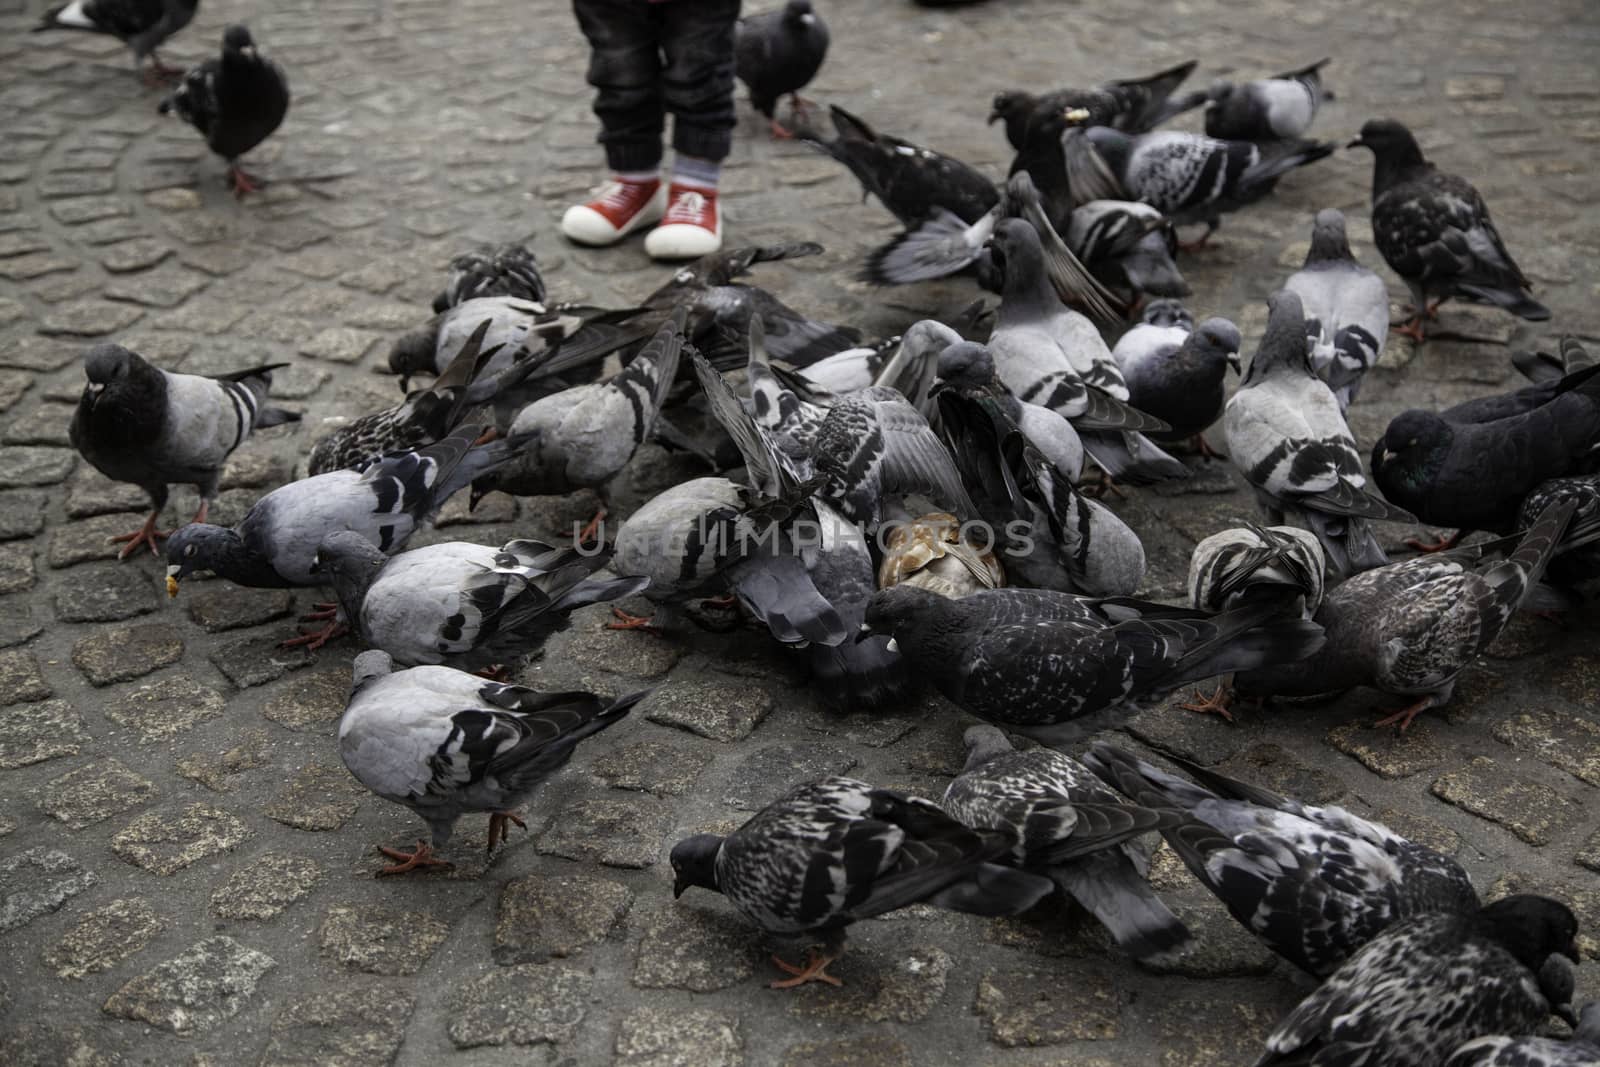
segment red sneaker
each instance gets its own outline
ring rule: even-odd
[[[716,190],[673,184],[669,187],[667,208],[661,224],[648,235],[645,242],[645,250],[651,257],[659,259],[684,259],[697,258],[719,250],[722,245],[722,225]]]
[[[570,207],[564,214],[561,225],[563,233],[572,241],[586,245],[602,246],[613,244],[631,232],[661,219],[667,204],[666,188],[658,178],[643,182],[612,178],[598,188],[587,203]]]

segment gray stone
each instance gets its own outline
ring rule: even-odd
[[[43,915],[60,909],[68,900],[96,884],[98,880],[92,871],[85,870],[77,860],[63,852],[42,846],[37,846],[0,860],[0,933],[16,929]]]
[[[649,632],[597,629],[576,632],[567,644],[566,651],[573,661],[584,667],[640,678],[654,678],[666,674],[680,659],[683,651],[677,645]]]
[[[712,761],[709,755],[662,741],[647,740],[606,749],[594,762],[593,771],[615,788],[653,793],[659,796],[680,796],[691,788]]]
[[[0,709],[0,768],[12,769],[64,756],[76,755],[90,739],[77,712],[64,701],[51,700],[22,704],[10,705]]]
[[[378,335],[371,332],[343,327],[331,327],[323,330],[300,347],[300,354],[314,358],[339,363],[352,363],[361,359],[379,339]]]
[[[59,569],[93,561],[117,559],[124,546],[115,542],[114,537],[129,533],[139,525],[139,521],[125,514],[105,514],[56,528],[51,533],[47,558],[48,566]],[[153,560],[148,548],[141,547],[139,554]]]
[[[76,831],[145,803],[154,793],[154,784],[135,774],[115,758],[107,757],[78,768],[46,783],[37,802],[41,810]]]
[[[156,576],[132,566],[122,567],[116,563],[75,568],[55,583],[56,617],[63,622],[100,622],[119,621],[156,610],[160,604]]]
[[[291,999],[273,1020],[262,1067],[384,1067],[394,1061],[405,1038],[406,1024],[415,1008],[415,998],[406,991],[385,986],[367,985],[314,992]]]
[[[56,446],[63,447],[71,445],[68,430],[73,414],[72,408],[57,404],[41,405],[10,421],[0,438],[7,444]]]
[[[265,730],[255,730],[246,735],[241,742],[220,753],[204,752],[190,753],[179,760],[176,767],[179,774],[194,781],[215,792],[230,792],[236,784],[233,780],[237,775],[266,763],[268,744]]]
[[[209,633],[214,633],[263,624],[284,617],[290,613],[293,605],[293,595],[287,590],[249,589],[231,586],[199,592],[187,597],[187,608],[190,619]]]
[[[46,682],[36,656],[30,652],[17,650],[0,652],[0,704],[7,704],[45,700],[53,695],[53,688]]]
[[[699,993],[715,992],[749,979],[759,958],[759,934],[729,911],[711,912],[689,906],[667,904],[645,916],[643,937],[639,943],[632,980],[640,988],[677,988]]]
[[[948,952],[932,945],[911,944],[894,948],[888,957],[874,952],[853,951],[828,969],[844,982],[842,990],[813,983],[795,990],[788,1007],[792,1014],[844,1023],[857,1020],[873,1023],[917,1023],[927,1018],[944,996],[953,961]]]
[[[252,995],[263,975],[278,964],[273,958],[226,936],[213,936],[198,943],[189,950],[126,983],[105,1002],[103,1009],[109,1015],[143,1022],[181,1035],[210,1030],[236,1015]]]
[[[772,697],[765,689],[734,681],[697,680],[661,688],[645,699],[640,707],[649,721],[682,729],[720,742],[729,743],[747,738],[772,709]]]
[[[515,1045],[560,1044],[576,1037],[585,1016],[593,980],[588,974],[561,965],[542,967],[532,964],[493,970],[462,984],[451,1001],[448,1035],[457,1048],[465,1049],[510,1043]]]
[[[645,795],[621,797],[609,796],[576,799],[552,817],[537,841],[538,852],[574,860],[593,860],[609,866],[628,868],[645,868],[655,863],[671,823],[671,810],[659,799]]]
[[[77,473],[70,483],[66,507],[68,516],[75,519],[113,513],[144,512],[150,508],[149,496],[137,486],[110,480],[86,464]],[[131,529],[135,523],[130,520],[124,520],[127,529]]]
[[[741,1067],[743,1042],[737,1017],[718,1012],[644,1006],[625,1015],[619,1024],[615,1046],[615,1067]]]
[[[65,479],[71,472],[77,461],[77,455],[72,449],[42,446],[0,446],[0,487],[16,487],[54,485]]]
[[[61,336],[91,338],[121,332],[143,317],[144,311],[131,305],[93,300],[73,300],[56,305],[38,325],[38,332],[47,336]]]
[[[429,913],[389,908],[375,904],[333,905],[328,910],[319,935],[322,956],[346,970],[386,976],[410,975],[419,972],[449,933],[449,924]]]
[[[107,718],[138,733],[142,741],[168,740],[222,714],[226,703],[221,693],[180,672],[123,692],[103,707]]]
[[[623,920],[633,901],[633,893],[620,883],[579,870],[555,875],[533,875],[507,882],[500,895],[493,950],[495,962],[505,965],[535,962],[572,956],[585,947],[605,939]]]
[[[727,779],[723,802],[732,807],[749,811],[760,809],[798,785],[830,775],[846,774],[859,762],[848,750],[838,746],[813,743],[779,743],[758,749],[737,765]]]
[[[1213,999],[1198,998],[1167,1001],[1158,1016],[1160,1043],[1163,1050],[1159,1067],[1235,1067],[1239,1064],[1253,1062],[1259,1055],[1267,1035],[1279,1020],[1282,1012],[1256,1004],[1219,1004]],[[1284,990],[1291,994],[1283,1010],[1294,1003],[1292,990]]]
[[[0,370],[0,412],[9,411],[16,403],[33,385],[33,375],[20,370]]]
[[[235,871],[210,894],[210,909],[213,914],[225,919],[266,920],[274,918],[291,904],[307,896],[321,879],[321,871],[315,861],[306,856],[283,852],[267,852]]]
[[[72,660],[92,685],[99,687],[135,679],[178,661],[183,654],[184,644],[176,629],[165,624],[147,623],[97,632],[78,641],[72,652]]]
[[[0,594],[18,593],[29,589],[34,585],[36,578],[31,545],[26,543],[18,544],[0,544]]]
[[[1312,804],[1326,804],[1338,801],[1347,792],[1344,784],[1332,774],[1306,764],[1279,744],[1257,742],[1224,762],[1216,768],[1222,773]]]
[[[1461,769],[1442,775],[1430,787],[1434,795],[1473,814],[1501,825],[1529,844],[1538,847],[1549,843],[1557,829],[1582,814],[1582,807],[1570,798],[1540,785],[1509,773],[1489,757],[1476,757]]]
[[[349,667],[345,665],[337,669],[320,669],[293,679],[279,687],[264,705],[262,713],[267,719],[293,730],[301,731],[328,732],[342,714],[348,697],[351,683]]]
[[[45,492],[40,490],[11,490],[0,493],[0,541],[8,541],[35,536],[43,529],[48,498]]]
[[[1434,767],[1445,761],[1446,753],[1438,743],[1431,727],[1425,722],[1416,723],[1403,733],[1375,728],[1369,718],[1353,720],[1329,731],[1326,739],[1330,745],[1357,760],[1379,776],[1388,779],[1406,778]]]
[[[975,1011],[987,1021],[992,1042],[1008,1048],[1063,1044],[1067,1042],[1116,1038],[1120,1033],[1119,1016],[1127,998],[1113,974],[1102,970],[1078,967],[1070,971],[1037,971],[1021,967],[1000,971],[989,971],[978,980]]]
[[[45,952],[44,961],[61,979],[79,979],[110,969],[141,950],[168,925],[147,900],[138,897],[113,900],[88,915]]]
[[[336,831],[357,812],[364,791],[344,767],[323,763],[310,763],[300,770],[262,811],[268,817],[287,826],[306,831]]]
[[[0,1061],[12,1067],[115,1067],[125,1062],[119,1054],[99,1044],[101,1035],[92,1036],[82,1028],[61,1025],[60,1020],[53,1019],[46,1021],[21,1021],[0,1031]]]
[[[786,1052],[780,1067],[913,1067],[914,1060],[910,1049],[901,1039],[885,1033],[874,1033],[856,1037],[849,1037],[832,1040],[808,1041],[791,1046]]]
[[[1509,715],[1495,722],[1491,728],[1492,735],[1499,741],[1560,769],[1589,784],[1600,786],[1600,725],[1591,718],[1563,712],[1540,710]]]
[[[243,638],[217,646],[208,658],[213,665],[235,686],[241,689],[252,688],[275,680],[287,673],[313,665],[317,657],[303,646],[285,649],[281,647],[282,638],[269,634],[260,636]]]
[[[112,850],[123,860],[161,876],[170,875],[201,859],[235,847],[251,836],[251,831],[238,819],[226,811],[195,803],[176,813],[148,812],[135,820],[111,839]]]

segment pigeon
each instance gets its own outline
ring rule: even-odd
[[[473,443],[483,434],[482,426],[464,426],[443,440],[418,451],[387,456],[360,474],[342,469],[287,484],[262,497],[233,529],[197,522],[175,530],[167,542],[167,592],[175,598],[181,581],[196,570],[208,570],[238,585],[254,588],[285,588],[326,584],[314,565],[318,548],[328,534],[344,529],[358,533],[386,555],[400,551],[413,533],[454,493],[482,473],[509,459],[523,442],[511,437],[477,446]],[[342,631],[336,620],[323,632],[292,640],[315,649]]]
[[[1372,531],[1368,520],[1409,521],[1412,516],[1368,493],[1355,443],[1332,392],[1311,369],[1300,297],[1282,289],[1270,296],[1268,325],[1237,392],[1227,401],[1224,416],[1228,454],[1254,489],[1270,523],[1300,525],[1317,535],[1334,575],[1341,577],[1388,562]]]
[[[1332,388],[1343,413],[1355,399],[1364,375],[1379,361],[1390,328],[1387,286],[1374,272],[1357,262],[1349,249],[1343,213],[1327,208],[1315,216],[1310,247],[1303,267],[1288,278],[1283,287],[1297,294],[1302,302],[1313,370]]]
[[[210,149],[228,163],[228,185],[238,198],[259,189],[262,180],[242,170],[237,159],[260,144],[280,126],[288,110],[291,95],[282,67],[259,54],[248,28],[236,23],[224,31],[221,57],[210,59],[187,71],[174,91],[159,104],[160,114],[176,113],[201,133]]]
[[[1526,534],[1549,507],[1569,501],[1574,505],[1574,514],[1548,565],[1544,579],[1524,600],[1524,610],[1534,610],[1555,614],[1570,610],[1582,601],[1572,588],[1600,575],[1600,549],[1595,543],[1600,540],[1600,475],[1549,479],[1529,493],[1523,502],[1517,521],[1517,534]]]
[[[1578,1023],[1570,1040],[1564,1041],[1549,1038],[1526,1036],[1497,1036],[1478,1038],[1463,1045],[1445,1062],[1444,1067],[1593,1067],[1600,1062],[1600,1001],[1590,1001],[1578,1012]]]
[[[1437,306],[1453,296],[1476,302],[1493,304],[1531,322],[1550,319],[1550,310],[1530,297],[1531,284],[1507,250],[1478,191],[1464,178],[1437,170],[1424,156],[1409,129],[1392,119],[1369,120],[1348,147],[1368,147],[1375,156],[1371,220],[1376,244],[1385,261],[1406,283],[1413,297],[1413,319],[1395,330],[1421,343],[1425,338],[1424,319],[1436,317]]]
[[[1157,441],[1188,441],[1203,456],[1218,455],[1205,441],[1204,431],[1220,418],[1224,409],[1226,372],[1230,367],[1238,374],[1241,337],[1238,328],[1226,318],[1212,317],[1195,326],[1187,311],[1168,299],[1147,303],[1142,322],[1125,333],[1111,352],[1125,380],[1131,405],[1168,423],[1172,429],[1150,435]],[[1163,325],[1165,319],[1179,312],[1188,325]]]
[[[439,664],[477,671],[537,650],[550,635],[568,628],[568,613],[580,607],[634,595],[648,584],[645,578],[592,579],[591,574],[607,562],[603,554],[556,548],[533,540],[513,540],[499,549],[463,542],[444,542],[387,556],[360,534],[343,529],[324,536],[314,559],[315,571],[332,585],[345,620],[365,645],[387,652],[400,667]]]
[[[637,450],[650,437],[666,395],[676,377],[688,309],[679,308],[645,347],[622,370],[605,382],[580,385],[538,399],[517,413],[510,423],[509,434],[529,441],[512,461],[474,479],[472,489],[473,504],[494,489],[524,496],[566,494],[586,487],[600,491],[625,467]],[[604,515],[604,508],[575,538],[581,543],[594,536]]]
[[[502,296],[543,304],[547,298],[546,287],[535,255],[523,244],[510,242],[484,250],[463,253],[450,260],[447,285],[433,300],[432,309],[437,315],[467,300],[487,297]]]
[[[1099,282],[1113,289],[1128,289],[1134,297],[1179,298],[1189,295],[1191,290],[1172,258],[1177,248],[1175,228],[1165,216],[1148,204],[1121,200],[1090,200],[1072,210],[1063,235],[1067,246]]]
[[[1454,860],[1337,806],[1314,807],[1174,758],[1173,762],[1201,784],[1170,774],[1110,744],[1097,741],[1083,758],[1086,765],[1137,804],[1151,810],[1178,810],[1188,817],[1161,830],[1181,861],[1248,931],[1278,955],[1312,976],[1326,977],[1380,933],[1394,924],[1427,914],[1472,915],[1481,905],[1469,876]]]
[[[1288,526],[1263,527],[1248,522],[1242,527],[1216,532],[1197,544],[1190,558],[1187,582],[1191,606],[1198,610],[1217,613],[1266,597],[1297,605],[1299,615],[1312,618],[1323,601],[1325,590],[1325,559],[1320,543],[1310,531]]]
[[[498,346],[482,349],[482,341],[492,323],[485,319],[450,364],[430,386],[408,392],[402,404],[358,418],[317,441],[308,457],[307,474],[313,476],[345,468],[359,473],[386,454],[416,450],[443,439],[481,405],[493,400],[501,391],[518,383],[538,366],[539,360],[527,357],[494,375],[475,373],[498,352]]]
[[[811,0],[788,0],[782,10],[751,15],[739,19],[736,25],[735,51],[736,75],[749,88],[752,106],[769,120],[772,135],[781,139],[794,135],[774,119],[774,109],[780,97],[788,93],[795,108],[803,117],[805,105],[799,93],[817,74],[828,50],[829,34],[826,24],[814,11]]]
[[[1149,203],[1178,225],[1204,221],[1208,230],[1193,247],[1202,246],[1219,224],[1221,214],[1238,209],[1270,193],[1280,177],[1292,170],[1328,157],[1336,147],[1331,142],[1287,141],[1264,148],[1245,141],[1221,140],[1187,132],[1162,131],[1137,136],[1105,126],[1087,128],[1083,135],[1106,171],[1131,199]]]
[[[1297,662],[1322,646],[1322,627],[1304,620],[1283,619],[1276,605],[1255,606],[1214,616],[1127,598],[1097,599],[1044,590],[996,589],[951,601],[928,590],[902,585],[878,592],[865,614],[871,632],[890,634],[915,671],[959,707],[980,718],[1055,747],[1131,718],[1139,702],[1155,699],[1187,683],[1252,667]]]
[[[1426,550],[1451,546],[1470,530],[1510,533],[1526,494],[1548,479],[1593,471],[1600,448],[1600,366],[1590,366],[1555,381],[1464,403],[1438,413],[1412,409],[1394,418],[1374,446],[1372,464],[1374,480],[1386,497],[1427,523],[1458,528],[1456,537],[1433,544],[1413,544]]]
[[[488,850],[508,839],[510,823],[527,826],[511,809],[568,762],[579,741],[621,722],[648,690],[611,700],[586,692],[546,692],[522,686],[492,682],[450,667],[430,665],[396,671],[389,653],[374,649],[357,655],[353,666],[354,686],[338,726],[340,757],[353,776],[376,795],[414,810],[427,823],[431,839],[418,841],[412,853],[380,846],[379,852],[398,863],[378,872],[386,875],[451,865],[436,854],[446,848],[459,817],[470,812],[490,812]]]
[[[1016,839],[1010,862],[1022,869],[1046,875],[1104,925],[1119,945],[1135,958],[1172,957],[1188,945],[1192,935],[1148,885],[1148,855],[1133,844],[1133,838],[1157,830],[1165,831],[1185,821],[1176,811],[1151,809],[1127,803],[1080,763],[1051,749],[1015,750],[1004,731],[982,724],[965,730],[966,761],[961,773],[948,784],[942,802],[946,811],[974,829],[1009,831]]]
[[[929,397],[937,376],[940,354],[950,346],[961,341],[961,335],[953,328],[937,320],[925,319],[914,323],[901,335],[873,346],[850,349],[819,361],[795,373],[799,381],[788,379],[785,383],[804,399],[807,394],[816,399],[819,393],[836,396],[875,386],[893,388],[932,422],[937,412]],[[782,377],[782,367],[773,367],[774,371]]]
[[[946,513],[930,513],[909,521],[885,524],[883,561],[878,571],[877,587],[887,588],[902,582],[956,599],[981,589],[998,588],[1005,584],[1004,569],[992,545],[985,545],[977,530]]]
[[[61,29],[106,34],[117,38],[127,44],[133,52],[136,66],[141,65],[147,57],[152,63],[145,74],[146,84],[159,84],[170,81],[183,74],[182,68],[169,67],[161,62],[155,50],[192,20],[199,5],[199,0],[72,0],[49,9],[32,32],[40,32]]]
[[[1189,477],[1189,468],[1154,446],[1140,431],[1169,430],[1168,424],[1128,405],[1128,388],[1109,350],[1090,320],[1063,306],[1043,276],[1041,245],[1036,230],[1021,219],[1004,219],[997,226],[989,253],[1004,277],[1003,297],[988,345],[1001,381],[1021,402],[1041,405],[1065,416],[1079,431],[1087,451],[1111,478],[1135,484]]]
[[[1070,421],[1053,409],[1036,404],[1021,402],[998,377],[993,355],[985,345],[957,339],[940,351],[936,365],[941,392],[953,391],[998,407],[1005,420],[1019,431],[1030,445],[1065,478],[1075,481],[1081,477],[1085,454],[1083,443]]]
[[[256,429],[300,420],[300,414],[265,405],[272,372],[288,364],[271,364],[217,377],[173,373],[155,367],[133,351],[114,344],[98,344],[85,353],[84,366],[87,382],[69,428],[70,442],[91,465],[111,479],[141,486],[151,499],[153,511],[137,532],[113,538],[126,544],[118,556],[125,559],[144,544],[156,555],[158,540],[168,535],[155,529],[171,483],[194,484],[199,491],[200,505],[193,522],[204,522],[228,456]]]
[[[1320,652],[1291,669],[1271,665],[1234,678],[1239,692],[1290,696],[1332,693],[1363,685],[1415,700],[1376,725],[1397,725],[1402,732],[1420,712],[1449,702],[1456,677],[1493,643],[1539,581],[1575,511],[1575,502],[1565,501],[1550,506],[1503,560],[1477,548],[1415,558],[1368,570],[1344,581],[1328,593],[1314,618],[1326,631],[1327,641]]]
[[[1208,89],[1205,116],[1205,133],[1212,138],[1251,141],[1279,141],[1300,138],[1306,133],[1322,103],[1333,98],[1333,94],[1322,86],[1321,70],[1330,60],[1325,58],[1306,67],[1269,78],[1238,84],[1219,79]]]
[[[1568,374],[1593,365],[1594,361],[1578,339],[1570,336],[1563,336],[1560,340],[1557,354],[1552,354],[1541,351],[1516,350],[1512,354],[1512,363],[1531,383],[1540,384],[1560,379]]]
[[[1422,915],[1393,926],[1378,935],[1286,1016],[1266,1039],[1266,1050],[1255,1067],[1290,1067],[1317,1064],[1360,1064],[1364,1067],[1441,1067],[1457,1048],[1476,1037],[1499,1034],[1524,1035],[1539,1027],[1552,1012],[1570,1017],[1574,977],[1564,958],[1577,961],[1577,921],[1569,907],[1545,897],[1517,895],[1492,902],[1474,913]]]
[[[1049,879],[1002,865],[1016,843],[1011,832],[969,829],[932,802],[845,777],[831,776],[789,790],[729,835],[699,833],[679,841],[671,851],[675,898],[692,886],[720,893],[748,921],[770,935],[821,937],[824,949],[812,952],[804,966],[792,966],[774,955],[773,962],[792,977],[771,982],[772,988],[793,988],[812,981],[843,984],[825,968],[843,954],[848,925],[918,902],[984,916],[1017,915],[1029,909],[1055,889]]]

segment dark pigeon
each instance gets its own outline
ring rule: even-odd
[[[730,835],[697,834],[678,842],[671,851],[675,897],[692,886],[720,893],[748,921],[768,934],[821,938],[824,947],[799,967],[773,960],[794,977],[773,982],[773,988],[790,988],[814,981],[841,984],[825,968],[843,954],[848,925],[918,902],[984,916],[1019,915],[1055,889],[1050,879],[1004,866],[1016,842],[1011,832],[970,829],[931,802],[849,778],[829,777],[798,787],[771,803]]]
[[[1512,363],[1530,382],[1541,384],[1556,380],[1576,371],[1592,365],[1594,361],[1578,338],[1564,336],[1560,339],[1557,353],[1553,354],[1540,351],[1519,350],[1512,352]]]
[[[1128,290],[1133,297],[1182,298],[1191,292],[1173,258],[1177,248],[1176,229],[1166,217],[1148,204],[1122,200],[1090,200],[1072,211],[1063,235],[1069,249],[1101,283],[1114,290]]]
[[[278,128],[287,113],[291,97],[283,68],[259,54],[248,28],[235,23],[224,31],[221,57],[209,59],[186,72],[177,88],[158,107],[162,115],[174,111],[203,135],[209,148],[228,163],[228,184],[237,197],[258,190],[261,182],[241,168],[237,159],[260,144]]]
[[[1324,88],[1320,71],[1330,60],[1325,58],[1306,67],[1269,78],[1237,84],[1222,80],[1213,83],[1207,93],[1208,100],[1205,113],[1205,131],[1208,136],[1227,140],[1278,141],[1299,138],[1307,132],[1322,103],[1333,98],[1333,94]]]
[[[1545,1037],[1523,1036],[1495,1036],[1476,1039],[1460,1047],[1445,1063],[1444,1067],[1593,1067],[1600,1062],[1600,1001],[1591,1001],[1583,1006],[1578,1015],[1578,1023],[1570,1039],[1565,1041]]]
[[[823,63],[829,44],[828,27],[814,11],[811,0],[788,0],[782,10],[745,16],[737,22],[735,46],[736,74],[750,90],[752,107],[769,120],[774,135],[784,137],[793,135],[775,121],[774,110],[780,97],[789,94],[797,112],[803,115],[804,103],[798,94],[813,79]]]
[[[193,522],[204,522],[228,457],[255,429],[300,420],[300,414],[265,405],[273,371],[288,365],[273,364],[216,377],[172,373],[157,368],[132,351],[112,343],[92,347],[83,358],[87,383],[68,430],[71,443],[92,466],[113,480],[139,485],[150,497],[153,511],[137,532],[114,539],[128,542],[119,557],[126,558],[144,543],[157,555],[157,540],[167,535],[156,530],[156,522],[167,501],[170,484],[194,484],[202,500]]]
[[[1363,377],[1381,357],[1389,327],[1388,292],[1381,278],[1355,260],[1348,243],[1343,213],[1326,208],[1315,217],[1310,247],[1303,267],[1286,280],[1284,287],[1301,297],[1313,369],[1333,390],[1343,412],[1356,397]]]
[[[503,296],[539,303],[546,302],[546,287],[535,254],[523,244],[512,242],[477,251],[463,253],[451,259],[446,287],[434,298],[432,309],[437,315],[469,299]]]
[[[1168,423],[1171,430],[1150,434],[1159,442],[1188,440],[1202,455],[1215,455],[1202,434],[1222,416],[1225,399],[1225,379],[1230,366],[1238,374],[1241,337],[1238,328],[1226,319],[1213,317],[1195,326],[1191,317],[1186,325],[1161,325],[1175,301],[1152,301],[1145,307],[1143,320],[1120,338],[1112,353],[1126,381],[1131,405]]]
[[[1350,147],[1368,147],[1375,155],[1371,216],[1375,243],[1389,266],[1405,281],[1413,296],[1414,317],[1408,325],[1395,329],[1420,342],[1425,338],[1424,319],[1434,317],[1437,305],[1452,297],[1496,305],[1528,321],[1549,320],[1551,311],[1530,297],[1531,284],[1512,258],[1489,215],[1487,206],[1474,186],[1461,177],[1440,171],[1425,159],[1413,135],[1405,126],[1389,118],[1368,121]]]
[[[73,0],[47,10],[33,33],[59,29],[105,34],[116,37],[128,45],[138,67],[147,57],[152,63],[144,76],[148,85],[168,82],[183,74],[183,70],[162,64],[155,49],[191,22],[198,8],[200,0]]]

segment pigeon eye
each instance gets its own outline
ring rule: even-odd
[[[1413,437],[1407,441],[1407,447],[1415,446],[1418,442],[1417,438]]]

